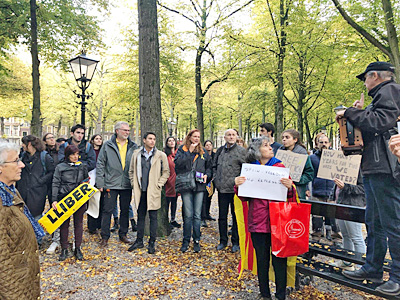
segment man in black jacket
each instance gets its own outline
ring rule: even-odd
[[[364,100],[363,94],[360,100],[354,102],[353,107],[339,113],[338,118],[343,115],[351,123],[362,131],[364,150],[362,157],[361,166],[367,202],[365,219],[368,231],[366,262],[361,269],[354,271],[343,271],[343,275],[351,279],[362,281],[366,279],[375,282],[382,282],[384,260],[388,245],[392,261],[390,279],[375,289],[386,295],[394,296],[400,294],[400,187],[393,175],[390,157],[386,150],[388,146],[385,137],[389,129],[396,127],[396,121],[400,113],[400,85],[394,82],[394,68],[391,64],[384,62],[374,62],[369,65],[363,73],[356,77],[363,81],[368,91],[368,95],[373,98],[373,102],[363,110]]]
[[[59,147],[58,156],[58,161],[61,162],[64,160],[64,156],[65,148],[69,145],[73,144],[79,147],[79,160],[84,164],[86,164],[89,172],[93,170],[96,166],[96,155],[94,150],[92,146],[85,138],[85,128],[82,124],[78,124],[71,127],[71,138],[69,139]]]
[[[225,133],[224,137],[226,144],[218,149],[215,158],[213,165],[214,183],[218,191],[218,195],[219,217],[218,221],[220,237],[220,244],[217,246],[217,250],[223,250],[227,245],[228,241],[227,216],[228,218],[229,205],[231,209],[232,221],[232,253],[239,251],[239,239],[234,207],[234,181],[235,177],[239,176],[241,171],[241,165],[245,162],[246,150],[242,147],[236,144],[237,134],[234,129],[228,129]]]

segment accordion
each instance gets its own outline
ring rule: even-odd
[[[343,118],[339,118],[339,131],[341,146],[344,155],[355,155],[363,153],[363,145],[364,147],[361,131],[353,126],[345,117],[341,117]]]

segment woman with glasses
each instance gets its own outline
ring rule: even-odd
[[[42,216],[45,206],[46,199],[48,192],[48,187],[51,183],[51,182],[55,167],[52,157],[46,152],[44,143],[37,137],[32,135],[22,137],[22,147],[24,151],[21,155],[21,159],[25,166],[22,170],[21,176],[21,180],[17,182],[17,188],[32,214],[36,220],[39,220]],[[41,239],[37,242],[41,245]]]
[[[39,258],[37,240],[40,240],[44,235],[43,230],[33,217],[30,212],[23,199],[20,194],[16,189],[15,184],[20,179],[24,165],[19,158],[19,147],[15,144],[4,142],[0,142],[0,262],[0,299],[25,299],[29,300],[40,299],[40,273]]]

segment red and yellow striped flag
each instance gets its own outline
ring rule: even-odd
[[[239,278],[240,279],[244,270],[250,270],[253,274],[257,275],[257,267],[256,254],[252,244],[251,235],[248,231],[248,202],[241,201],[236,194],[234,197],[234,204],[238,230],[240,250],[241,259],[238,266]],[[291,287],[295,287],[295,283],[296,263],[297,257],[288,257],[287,262],[287,286]],[[270,280],[274,281],[275,279],[272,263],[272,259],[270,259],[270,263],[269,276]]]

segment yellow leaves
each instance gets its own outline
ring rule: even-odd
[[[55,282],[54,284],[58,286],[58,285],[62,285],[64,283],[60,282]]]

